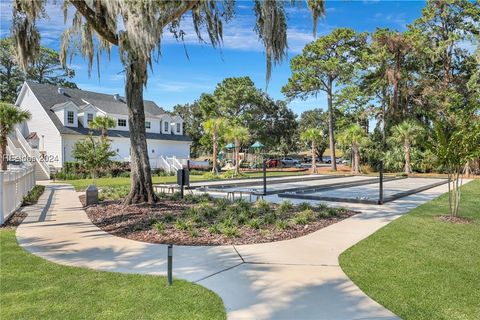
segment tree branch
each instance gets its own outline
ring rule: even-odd
[[[91,25],[96,32],[103,38],[109,42],[114,45],[118,45],[118,38],[116,34],[109,29],[107,25],[104,17],[98,14],[88,6],[84,0],[71,0],[72,5],[80,12]]]

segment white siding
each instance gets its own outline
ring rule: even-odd
[[[147,139],[148,153],[151,160],[152,166],[155,166],[157,160],[160,156],[169,157],[175,156],[175,157],[184,159],[189,157],[190,149],[190,142],[176,141],[155,140]],[[111,149],[117,152],[117,156],[111,160],[122,161],[129,161],[130,151],[130,138],[124,138],[110,137],[111,143]],[[85,138],[84,136],[76,135],[64,135],[64,143],[65,157],[66,161],[75,161],[72,155],[73,145],[79,140]]]
[[[25,136],[32,132],[37,132],[39,139],[39,151],[47,151],[47,160],[53,160],[48,162],[48,165],[52,165],[59,168],[62,164],[62,143],[60,134],[47,114],[26,83],[16,103],[23,109],[30,111],[31,115],[31,119],[23,126],[23,134]]]

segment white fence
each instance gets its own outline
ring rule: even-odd
[[[35,175],[34,166],[31,165],[26,168],[13,168],[6,171],[0,171],[0,226],[21,206],[23,198],[35,185]]]

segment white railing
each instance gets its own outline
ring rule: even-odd
[[[158,159],[158,167],[165,170],[166,172],[170,173],[172,170],[171,166],[167,160],[162,156],[161,155]]]
[[[178,160],[175,156],[171,156],[173,157],[166,157],[166,160],[168,164],[169,164],[171,169],[169,170],[175,170],[175,171],[183,168],[183,166]]]
[[[46,177],[50,177],[50,170],[47,164],[42,158],[39,151],[36,149],[31,148],[31,147],[23,136],[23,135],[17,127],[16,129],[16,137],[25,152],[27,152],[27,155],[34,158],[43,172],[46,176]]]
[[[23,151],[22,153],[21,149],[17,148],[11,139],[7,135],[7,153],[14,156],[19,157],[24,156]]]
[[[25,168],[18,168],[9,169],[6,171],[0,171],[0,226],[22,205],[23,198],[35,185],[35,173],[33,164]]]

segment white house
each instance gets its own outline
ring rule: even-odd
[[[62,88],[56,86],[26,81],[23,85],[15,104],[20,107],[31,112],[31,119],[22,125],[17,132],[17,141],[12,143],[12,148],[28,149],[41,155],[49,167],[61,168],[66,161],[74,161],[72,154],[72,149],[75,143],[90,133],[97,135],[101,134],[96,130],[88,129],[89,124],[95,117],[107,115],[116,120],[116,127],[108,131],[111,147],[117,154],[115,161],[130,161],[130,146],[128,116],[128,110],[125,99],[117,94],[113,95],[93,92],[76,89]],[[183,120],[178,116],[171,116],[153,102],[144,100],[148,151],[153,168],[175,169],[189,157],[191,141],[189,137],[183,134]],[[29,146],[24,146],[26,140]]]

